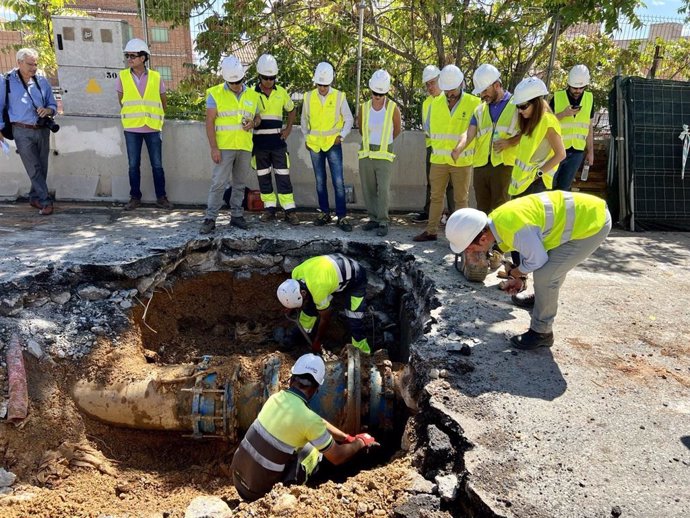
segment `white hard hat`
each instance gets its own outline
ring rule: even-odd
[[[484,212],[471,208],[464,208],[456,211],[449,217],[446,223],[445,232],[446,237],[449,241],[452,252],[459,254],[463,252],[472,242],[477,235],[484,229],[488,221],[488,217]]]
[[[496,81],[500,79],[500,73],[497,68],[490,64],[481,64],[475,71],[473,75],[473,82],[474,88],[472,93],[475,95],[479,94],[494,83]]]
[[[228,82],[236,82],[242,80],[244,77],[245,73],[243,65],[237,57],[231,55],[223,59],[221,63],[221,70],[224,80]]]
[[[291,370],[292,375],[303,375],[310,374],[319,385],[323,384],[325,377],[325,365],[324,361],[320,356],[310,353],[303,355],[296,361]]]
[[[147,46],[146,42],[137,38],[135,38],[128,41],[124,49],[124,52],[145,52],[146,54],[150,55],[149,47]]]
[[[302,307],[303,300],[300,283],[296,280],[292,279],[288,279],[279,286],[277,290],[277,297],[283,306],[289,309],[294,309]]]
[[[431,80],[436,78],[440,76],[441,71],[437,66],[433,65],[429,65],[424,68],[422,75],[423,83],[427,84],[426,83]]]
[[[440,71],[439,84],[440,89],[446,91],[455,89],[461,86],[464,79],[464,75],[456,65],[447,65]]]
[[[513,96],[510,101],[514,104],[519,105],[531,100],[548,94],[548,91],[543,81],[536,77],[530,77],[523,79],[516,87]]]
[[[277,62],[273,56],[269,54],[264,54],[259,57],[257,64],[257,72],[264,76],[276,76],[278,73],[278,67]]]
[[[333,68],[331,64],[326,62],[320,62],[317,66],[313,78],[313,82],[318,85],[329,85],[333,82],[334,76],[334,72]]]
[[[378,69],[380,70],[375,71],[369,81],[369,88],[376,93],[383,94],[387,94],[390,89],[391,78],[388,72],[382,69]]]
[[[590,73],[588,69],[585,65],[580,64],[574,66],[569,72],[567,84],[572,87],[579,88],[584,87],[590,84]]]

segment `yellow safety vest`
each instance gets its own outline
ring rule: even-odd
[[[431,104],[436,97],[429,95],[424,99],[422,107],[422,118],[423,128],[425,132],[425,145],[428,149],[432,144],[428,133],[426,128],[428,128],[430,124],[431,108]]]
[[[573,116],[565,117],[560,120],[562,131],[563,144],[565,149],[573,148],[581,151],[585,149],[590,126],[590,116],[593,104],[593,96],[591,92],[585,90],[580,103],[581,109]],[[555,113],[559,113],[566,109],[570,104],[566,90],[560,90],[555,93],[554,98],[554,107]]]
[[[392,162],[396,155],[388,151],[389,145],[389,139],[393,125],[393,118],[396,107],[396,103],[386,98],[386,104],[383,129],[382,130],[380,149],[377,151],[370,151],[369,116],[371,105],[371,100],[365,102],[362,108],[362,148],[358,154],[359,159],[367,158],[374,159],[383,159]]]
[[[253,119],[258,111],[261,101],[259,94],[253,90],[246,87],[239,98],[222,83],[207,90],[207,95],[211,95],[216,103],[217,114],[215,120],[215,131],[218,148],[222,150],[239,150],[252,151],[253,145],[251,131],[242,130],[242,120]]]
[[[322,105],[321,99],[316,89],[307,92],[304,99],[303,109],[306,110],[306,118],[308,126],[308,131],[306,137],[306,144],[313,152],[326,151],[333,146],[344,125],[344,120],[341,114],[342,103],[347,101],[344,93],[331,87]]]
[[[279,85],[275,85],[273,90],[269,96],[257,91],[263,99],[263,104],[260,108],[259,113],[261,117],[261,123],[253,132],[254,135],[267,135],[280,134],[282,129],[283,111],[290,112],[294,109],[294,103],[285,89]]]
[[[606,222],[607,214],[606,202],[602,199],[592,195],[555,190],[521,197],[504,204],[492,211],[489,216],[496,230],[499,248],[504,252],[515,250],[514,245],[515,235],[525,227],[535,226],[541,229],[542,244],[547,251],[555,248],[569,241],[588,238],[600,231]]]
[[[131,69],[127,68],[119,72],[123,89],[121,113],[121,119],[124,129],[137,128],[147,126],[158,131],[162,130],[164,122],[164,112],[160,94],[160,74],[150,68],[147,72],[147,82],[143,97],[141,96],[132,76]]]
[[[490,156],[492,166],[505,165],[514,165],[518,146],[509,147],[500,152],[493,151],[493,142],[500,139],[507,139],[513,137],[519,132],[518,121],[518,113],[514,104],[508,101],[504,107],[495,125],[492,121],[488,104],[483,101],[476,109],[474,115],[477,122],[477,132],[475,138],[475,150],[473,163],[474,167],[485,166],[489,161]]]
[[[432,151],[430,162],[436,164],[447,164],[455,166],[472,166],[475,147],[474,141],[463,151],[457,161],[453,161],[451,153],[460,137],[468,128],[474,110],[481,102],[479,98],[467,93],[462,93],[461,99],[451,115],[445,95],[440,95],[431,102],[430,136],[432,145]]]
[[[545,112],[540,121],[530,136],[526,135],[522,135],[519,142],[514,166],[513,166],[511,183],[508,191],[511,196],[515,196],[526,190],[535,180],[541,167],[554,155],[553,149],[550,150],[546,157],[542,160],[537,162],[533,160],[533,156],[546,136],[548,129],[553,128],[560,136],[561,132],[559,123],[555,115],[549,112]],[[557,167],[547,171],[542,171],[542,179],[547,189],[551,189],[553,185],[553,180]]]

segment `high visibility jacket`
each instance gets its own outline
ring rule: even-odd
[[[361,159],[366,158],[387,160],[392,162],[396,155],[388,150],[390,145],[389,142],[393,126],[393,118],[396,107],[396,103],[386,98],[386,102],[383,128],[382,128],[380,149],[377,151],[370,151],[370,135],[369,118],[371,106],[371,100],[365,102],[362,108],[362,148],[357,155]]]
[[[518,146],[509,147],[500,152],[493,151],[493,142],[502,139],[507,139],[516,135],[519,131],[516,105],[508,101],[505,105],[496,123],[492,121],[488,104],[483,101],[476,109],[474,115],[477,122],[477,132],[475,138],[475,149],[473,163],[474,167],[486,166],[490,157],[492,166],[505,165],[514,165]]]
[[[432,144],[432,151],[430,162],[436,164],[447,164],[455,166],[472,166],[475,149],[474,141],[463,151],[457,161],[453,161],[451,153],[460,137],[467,129],[474,111],[481,101],[478,97],[464,92],[451,115],[445,95],[440,95],[432,101],[431,107],[430,130],[430,136]]]
[[[341,107],[346,98],[344,93],[331,87],[323,104],[316,88],[305,94],[303,108],[306,112],[308,124],[308,131],[306,137],[306,144],[313,152],[326,151],[333,146],[344,125],[344,120],[341,114]]]
[[[354,278],[357,272],[361,267],[357,262],[341,254],[329,254],[310,258],[294,268],[291,275],[292,279],[304,281],[318,310],[323,310],[329,307],[333,293],[343,291]]]
[[[215,131],[218,148],[222,150],[239,150],[252,151],[253,144],[252,139],[252,132],[242,130],[242,120],[253,119],[258,111],[261,104],[261,97],[252,89],[246,87],[239,98],[222,83],[208,89],[206,94],[212,96],[216,103],[217,114],[215,120]]]
[[[549,112],[545,112],[531,135],[522,135],[518,144],[516,157],[512,172],[511,182],[508,193],[512,196],[522,193],[536,180],[542,167],[554,154],[553,149],[549,148],[547,155],[542,159],[538,160],[533,157],[535,153],[546,138],[547,130],[552,127],[560,136],[562,130],[556,116]],[[552,189],[553,181],[557,166],[548,171],[541,171],[543,181],[547,189]]]
[[[283,122],[283,111],[290,112],[294,109],[294,103],[290,97],[289,93],[281,86],[276,84],[268,97],[262,91],[258,84],[254,90],[260,95],[262,102],[259,112],[261,119],[261,123],[253,131],[253,140],[255,149],[275,149],[278,147],[285,147],[286,143],[280,138]]]
[[[600,231],[606,223],[607,213],[606,201],[593,195],[555,190],[521,197],[510,201],[500,206],[490,213],[489,217],[497,232],[498,245],[503,252],[514,250],[515,235],[525,227],[536,227],[540,229],[542,241],[545,250],[551,250],[569,241],[588,238]]]
[[[323,419],[308,407],[308,403],[298,390],[288,389],[271,395],[250,427],[233,457],[231,470],[236,474],[244,491],[254,498],[258,498],[269,492],[276,483],[282,481],[289,464],[296,459],[300,449],[310,442],[319,451],[324,451],[332,445],[333,440],[325,425]],[[313,465],[305,467],[311,472],[318,461],[318,455]]]
[[[160,74],[150,68],[147,72],[147,82],[143,97],[141,96],[132,76],[131,68],[121,70],[120,75],[123,91],[122,97],[121,118],[124,129],[137,128],[145,126],[160,131],[164,123],[164,112],[160,94]]]
[[[591,92],[585,90],[580,103],[581,109],[573,116],[565,117],[560,120],[562,131],[563,144],[565,149],[573,148],[577,150],[584,150],[586,146],[586,140],[589,132],[590,124],[590,116],[593,104],[593,96]],[[555,91],[554,100],[554,109],[555,113],[559,113],[566,109],[570,104],[566,90]]]
[[[436,97],[429,95],[424,99],[422,107],[422,120],[423,126],[425,133],[425,145],[427,148],[431,146],[431,140],[428,133],[427,128],[429,128],[430,123],[431,109],[431,104]]]

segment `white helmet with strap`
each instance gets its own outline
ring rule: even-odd
[[[276,76],[278,73],[278,67],[276,59],[272,55],[268,54],[264,54],[260,56],[257,62],[257,72],[264,76]]]
[[[460,87],[463,83],[464,79],[464,75],[460,69],[456,66],[451,64],[452,65],[446,65],[441,71],[439,78],[439,88],[445,91],[453,90]]]
[[[244,67],[238,58],[232,55],[223,59],[221,63],[221,70],[224,80],[228,82],[237,82],[242,80],[245,75]]]
[[[289,279],[280,284],[277,290],[277,297],[283,306],[289,309],[301,308],[304,302],[299,281],[293,279]]]
[[[572,87],[579,88],[585,87],[590,84],[590,73],[587,67],[583,64],[579,64],[574,66],[569,72],[567,84]]]
[[[488,217],[484,212],[471,208],[464,208],[455,211],[448,219],[446,223],[445,232],[446,237],[449,241],[452,252],[460,254],[469,246],[477,235],[484,229],[488,222]]]
[[[475,95],[479,94],[494,83],[500,79],[500,73],[496,67],[490,64],[481,64],[475,71],[473,75],[473,82],[474,88],[472,93]]]
[[[389,74],[386,70],[380,69],[375,71],[369,81],[369,88],[374,92],[380,94],[386,94],[389,92],[391,84],[391,78]]]

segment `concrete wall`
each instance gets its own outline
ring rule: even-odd
[[[61,130],[51,136],[51,151],[48,182],[58,200],[126,202],[129,198],[128,163],[124,138],[119,118],[64,116],[58,118]],[[205,205],[213,166],[203,123],[194,121],[166,121],[163,133],[163,158],[168,196],[173,203],[184,205]],[[423,132],[406,131],[396,140],[394,148],[397,155],[391,189],[391,209],[410,211],[422,209],[424,201],[426,180],[424,163],[425,153]],[[297,205],[303,208],[317,207],[313,170],[300,128],[295,127],[288,140],[291,163],[291,174]],[[13,147],[9,158],[0,155],[0,199],[13,200],[28,193],[30,184],[22,164]],[[354,187],[355,202],[347,206],[359,209],[364,208],[357,157],[360,141],[358,133],[354,130],[343,144],[345,183]],[[154,201],[155,197],[147,152],[142,151],[142,189],[144,201]],[[259,189],[255,174],[249,187]],[[332,198],[332,187],[329,181],[329,189]]]

